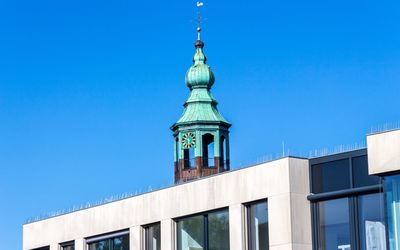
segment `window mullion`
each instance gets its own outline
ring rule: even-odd
[[[350,229],[351,235],[350,233],[352,249],[358,250],[360,249],[359,240],[359,226],[357,222],[358,222],[358,212],[357,203],[356,201],[357,197],[356,196],[350,197],[349,198],[349,202],[350,202],[349,206],[350,212]]]
[[[208,240],[209,242],[208,231],[208,215],[204,215],[204,230],[203,228],[204,232],[204,238],[205,250],[208,250],[209,243]]]

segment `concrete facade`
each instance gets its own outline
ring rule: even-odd
[[[367,136],[368,154],[368,170],[370,175],[377,174],[387,174],[391,172],[398,171],[400,168],[400,130],[395,130],[374,134]]]
[[[175,219],[181,217],[221,208],[229,208],[229,219],[230,249],[235,250],[246,249],[246,218],[245,204],[256,200],[267,199],[268,207],[270,249],[274,250],[299,249],[304,250],[312,248],[310,204],[307,198],[309,191],[309,165],[307,159],[287,157],[278,160],[193,181],[161,190],[90,208],[32,223],[23,226],[23,250],[28,250],[49,245],[51,250],[59,250],[59,243],[75,240],[75,250],[87,250],[86,238],[122,230],[129,230],[130,238],[130,249],[142,249],[143,230],[142,226],[160,221],[161,227],[161,249],[166,250],[175,250]]]

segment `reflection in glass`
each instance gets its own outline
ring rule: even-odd
[[[154,224],[145,228],[145,249],[148,250],[159,250],[161,249],[160,232],[160,223],[156,223],[158,224]]]
[[[204,219],[203,215],[188,218],[181,220],[177,223],[177,230],[178,250],[200,250],[204,249]]]
[[[221,211],[208,214],[208,249],[213,250],[229,250],[229,215],[227,211]]]
[[[327,192],[339,190],[346,189],[350,188],[350,168],[348,159],[343,159],[341,160],[333,161],[325,163],[318,164],[312,166],[312,192],[315,193]]]
[[[106,239],[88,244],[88,249],[91,250],[129,250],[129,235],[127,234],[125,235],[112,238]]]
[[[109,242],[110,243],[108,239],[106,240],[100,241],[92,243],[89,244],[89,250],[110,250],[110,246]]]
[[[111,250],[128,250],[129,248],[129,235],[125,235],[123,236],[117,237],[113,239],[113,249]]]
[[[69,245],[64,245],[60,248],[63,250],[74,250],[75,249],[73,244]]]
[[[349,202],[347,197],[339,199],[324,201],[318,203],[319,221],[319,237],[318,241],[319,249],[330,250],[351,250],[350,234],[349,211]]]
[[[378,193],[374,194],[364,195],[358,197],[359,201],[359,224],[361,240],[361,249],[366,250],[386,250],[386,242],[385,229],[383,213],[383,195]]]
[[[268,219],[267,202],[263,201],[258,203],[252,204],[248,206],[248,228],[249,250],[268,250],[269,246],[268,225]]]
[[[389,249],[392,250],[396,250],[400,249],[400,175],[394,175],[390,176],[384,177],[384,191],[386,199],[386,206],[388,239]]]
[[[177,250],[229,250],[229,213],[227,209],[222,211],[219,211],[187,218],[177,221]]]
[[[354,187],[361,187],[371,185],[375,185],[379,184],[380,180],[380,177],[368,174],[368,162],[367,155],[362,155],[364,156],[354,157],[352,159],[353,179]]]

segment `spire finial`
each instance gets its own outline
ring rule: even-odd
[[[201,9],[201,7],[205,4],[201,1],[197,1],[197,5],[196,3],[198,9],[197,14],[197,27],[198,39],[196,40],[201,40],[201,24],[203,20]]]

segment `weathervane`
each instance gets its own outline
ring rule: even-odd
[[[200,36],[201,30],[201,24],[203,20],[202,14],[201,12],[201,8],[204,4],[203,2],[199,1],[197,1],[197,9],[198,7],[197,16],[197,28],[198,36],[198,40],[201,40],[201,34]]]

